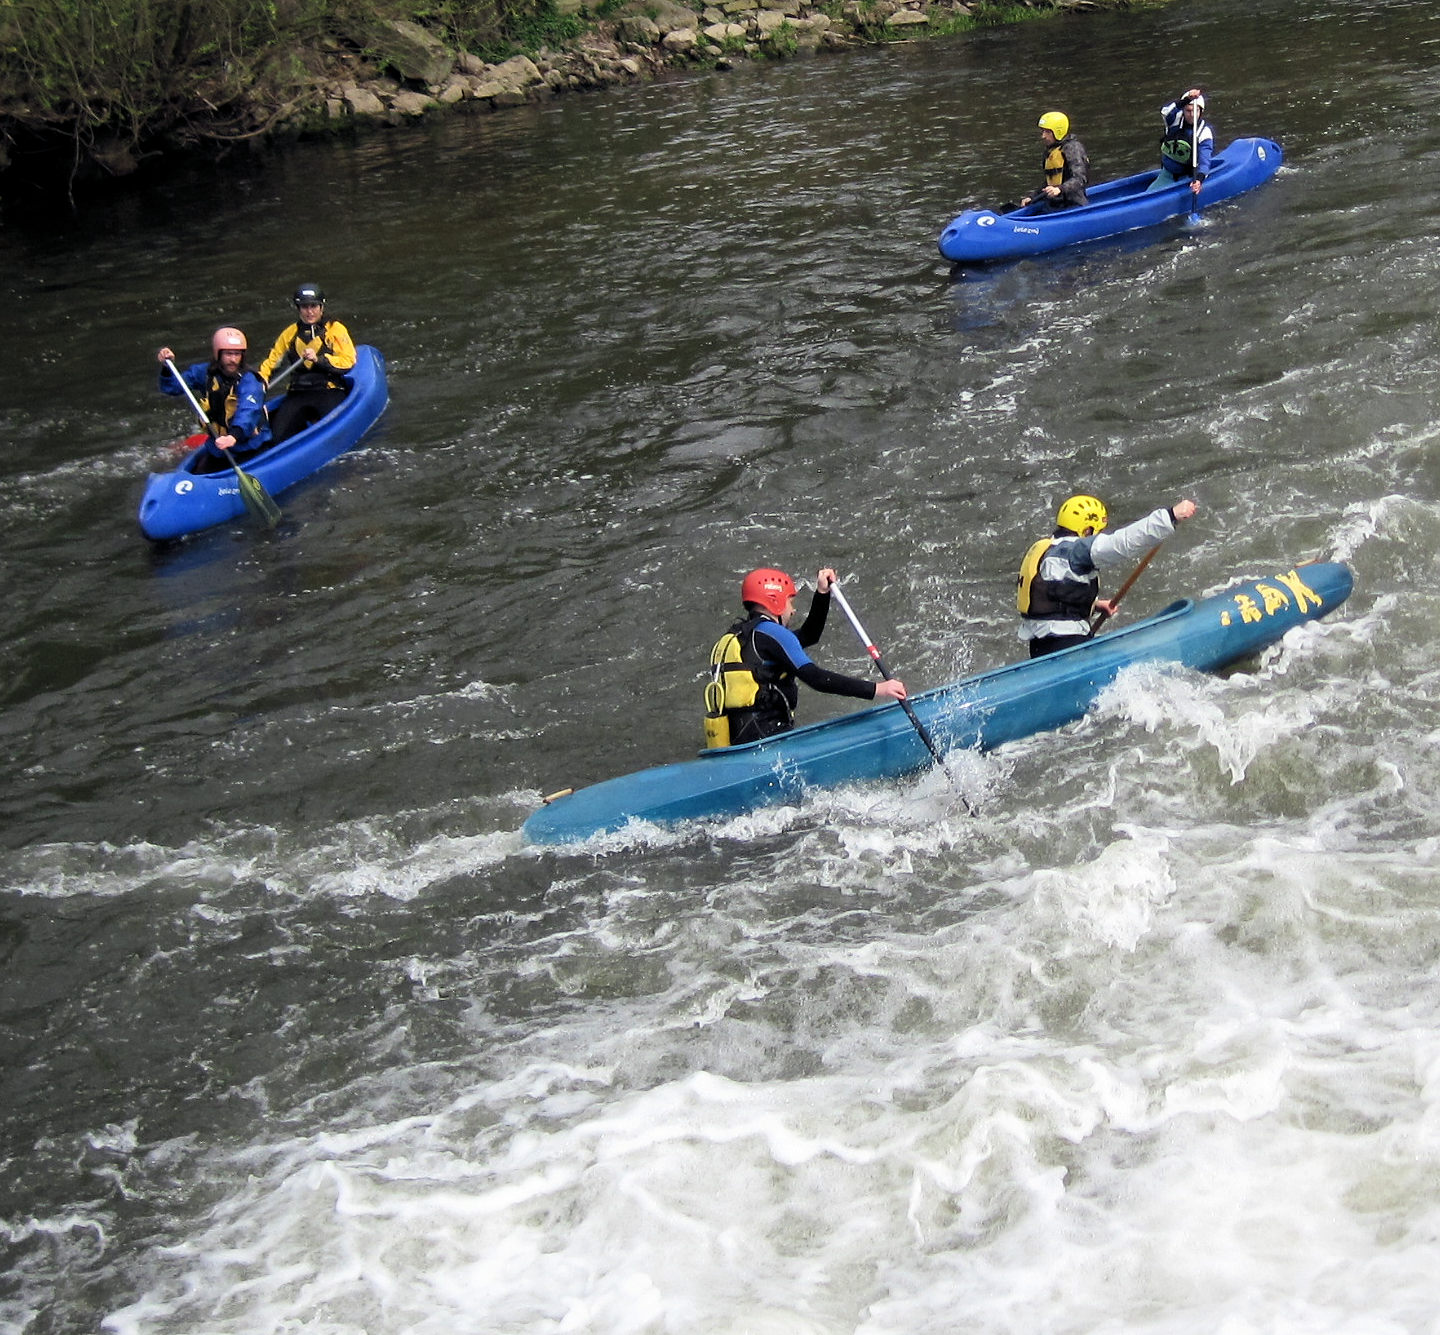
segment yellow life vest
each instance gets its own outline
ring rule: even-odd
[[[1040,563],[1054,542],[1054,538],[1042,538],[1034,543],[1024,555],[1017,579],[1017,608],[1022,615],[1030,612],[1032,585],[1038,573]]]
[[[1044,160],[1044,172],[1047,184],[1059,187],[1063,184],[1065,160],[1061,147],[1058,143],[1048,151]]]
[[[754,673],[745,663],[739,635],[732,630],[721,637],[713,647],[710,658],[711,676],[704,689],[704,731],[706,748],[730,746],[729,711],[753,707],[759,693],[760,684]]]

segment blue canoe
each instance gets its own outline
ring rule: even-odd
[[[1294,627],[1332,612],[1352,592],[1352,572],[1340,563],[1315,563],[1235,586],[1201,601],[1181,600],[1149,619],[1059,652],[984,672],[911,697],[913,709],[942,749],[976,748],[982,751],[1080,719],[1124,667],[1147,662],[1170,662],[1210,672],[1256,654]],[[611,779],[553,799],[526,819],[521,834],[531,844],[562,844],[619,829],[632,820],[666,824],[693,819],[733,817],[762,806],[801,801],[807,790],[902,776],[926,769],[933,761],[900,705],[890,703],[812,724],[751,744],[702,751],[697,758]]]
[[[389,400],[384,356],[370,345],[359,345],[355,367],[350,374],[351,388],[343,402],[323,419],[280,444],[241,462],[241,466],[275,496],[358,443],[381,416]],[[139,508],[139,523],[144,536],[155,541],[172,540],[243,516],[246,510],[232,470],[198,475],[193,470],[197,455],[193,452],[172,472],[150,475]]]
[[[1088,205],[1055,211],[1035,204],[1003,214],[988,209],[966,210],[947,225],[937,242],[942,256],[954,262],[979,263],[1017,259],[1161,223],[1169,218],[1192,213],[1197,206],[1186,182],[1147,194],[1147,188],[1158,176],[1158,168],[1097,186],[1087,191]],[[1217,154],[1197,200],[1201,210],[1261,185],[1277,172],[1284,158],[1281,146],[1265,138],[1238,138]]]

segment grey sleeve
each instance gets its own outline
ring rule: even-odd
[[[1162,507],[1141,519],[1111,532],[1107,531],[1094,536],[1090,549],[1090,557],[1097,569],[1105,569],[1133,562],[1175,532],[1175,525],[1168,507]]]

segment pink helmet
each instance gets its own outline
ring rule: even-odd
[[[758,568],[750,572],[742,582],[741,599],[743,603],[754,603],[777,617],[784,616],[788,600],[795,595],[796,587],[790,576],[781,570],[770,568]]]
[[[240,329],[232,327],[222,327],[216,330],[212,338],[212,352],[217,358],[222,350],[236,350],[245,351],[248,347],[245,335]]]

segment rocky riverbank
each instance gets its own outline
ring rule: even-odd
[[[442,106],[469,102],[484,110],[502,109],[562,93],[644,80],[675,66],[699,65],[725,69],[740,61],[793,56],[938,33],[953,33],[1003,19],[992,7],[955,0],[845,0],[820,4],[799,0],[719,0],[694,9],[671,0],[636,0],[608,19],[597,21],[571,46],[489,64],[467,53],[452,53],[432,34],[412,23],[391,23],[384,51],[352,57],[349,78],[340,73],[324,90],[324,115],[332,123],[354,118],[383,118],[394,122],[425,115]],[[1029,8],[1031,12],[1129,8],[1129,0],[1046,0]],[[1028,7],[1016,6],[1006,11],[1012,18]]]
[[[358,129],[375,124],[403,124],[458,108],[487,113],[573,92],[645,80],[676,67],[726,68],[747,60],[786,58],[873,43],[945,34],[1064,11],[1127,8],[1136,0],[1035,0],[998,6],[991,0],[717,0],[693,8],[672,0],[631,0],[599,17],[581,8],[582,0],[560,0],[553,13],[568,28],[564,39],[496,62],[450,46],[437,31],[410,20],[365,21],[353,31],[332,30],[303,50],[291,52],[282,78],[273,63],[256,62],[266,72],[219,98],[213,89],[198,88],[190,104],[169,122],[125,127],[37,120],[20,99],[0,100],[0,170],[68,162],[69,180],[125,177],[147,162],[191,150]]]

